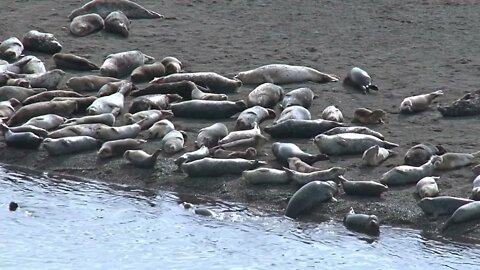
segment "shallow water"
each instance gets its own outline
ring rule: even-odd
[[[349,232],[341,224],[332,221],[319,224],[294,222],[274,214],[261,212],[244,205],[213,201],[184,195],[138,190],[129,187],[111,186],[82,179],[68,180],[63,177],[22,172],[0,167],[0,269],[268,269],[394,269],[480,269],[480,245],[448,242],[426,239],[419,231],[382,226],[380,238],[372,238]],[[192,201],[197,207],[208,208],[214,212],[215,216],[199,216],[179,205],[180,201]],[[20,207],[16,212],[8,212],[9,201],[17,201]]]

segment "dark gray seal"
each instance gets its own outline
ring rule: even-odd
[[[301,106],[307,109],[312,105],[314,99],[318,97],[310,88],[299,88],[291,91],[286,94],[281,102],[281,107],[284,109],[290,106]]]
[[[285,216],[295,219],[300,215],[310,210],[316,206],[323,202],[332,201],[337,201],[334,197],[338,190],[336,182],[330,181],[313,181],[303,186],[293,194],[288,203],[285,212]]]
[[[229,118],[235,114],[242,111],[246,108],[245,101],[241,100],[235,102],[229,101],[221,101],[199,100],[191,100],[175,103],[170,105],[170,107],[176,117],[192,118],[211,119],[216,119]]]
[[[66,69],[77,70],[82,71],[97,70],[100,68],[98,67],[99,66],[85,58],[71,54],[61,53],[57,53],[53,55],[53,59],[57,68],[62,69]]]
[[[213,72],[197,72],[195,73],[177,73],[154,79],[149,83],[164,83],[177,82],[185,80],[190,81],[200,86],[207,88],[210,92],[220,94],[233,93],[242,85],[241,81],[234,79],[230,79],[228,78]]]
[[[170,108],[170,103],[181,101],[182,97],[176,94],[158,94],[154,95],[147,95],[138,97],[133,100],[129,109],[129,113],[135,113],[140,111],[157,109],[158,110],[166,110]]]
[[[423,144],[418,144],[410,148],[406,153],[404,159],[404,164],[412,166],[420,166],[426,162],[434,155],[441,155],[447,152],[442,146],[438,145],[436,146],[429,143],[421,143]]]
[[[22,42],[26,50],[40,52],[50,54],[54,54],[59,52],[62,50],[62,46],[53,34],[49,33],[40,32],[36,30],[32,30],[23,35]]]
[[[130,26],[130,22],[126,15],[121,11],[113,11],[106,17],[104,21],[105,27],[105,31],[119,35],[123,37],[128,37],[129,35]]]
[[[343,177],[342,175],[338,177],[345,193],[352,196],[359,196],[376,197],[380,197],[382,193],[388,191],[388,187],[386,185],[373,181],[350,181]]]
[[[7,146],[15,148],[30,149],[37,149],[45,137],[40,137],[31,132],[14,132],[9,129],[3,122],[0,126],[5,138],[5,142]]]
[[[192,162],[184,163],[181,166],[182,171],[190,177],[216,177],[224,175],[233,174],[240,174],[246,170],[251,170],[265,164],[265,162],[256,160],[248,160],[239,158],[233,159],[226,159],[206,158],[201,159],[193,161]]]
[[[134,83],[138,83],[147,82],[155,78],[156,77],[164,76],[165,74],[165,68],[163,64],[159,62],[156,62],[152,64],[146,64],[138,67],[134,70],[132,72],[130,78],[131,76],[131,81]]]
[[[446,222],[442,228],[442,231],[444,231],[454,224],[458,224],[467,222],[480,219],[480,201],[475,201],[466,204],[458,208]]]
[[[274,125],[265,127],[263,130],[275,138],[310,138],[336,127],[341,127],[345,126],[345,124],[337,122],[326,120],[319,119],[315,120],[303,120],[291,119]]]
[[[350,230],[358,232],[365,233],[371,235],[379,235],[380,231],[380,223],[377,216],[373,215],[361,214],[356,214],[352,207],[349,212],[345,216],[343,220],[344,225]]]
[[[440,196],[436,197],[427,197],[422,199],[418,204],[419,206],[426,215],[432,216],[433,219],[437,219],[441,215],[450,215],[454,213],[458,208],[468,203],[473,202],[473,200],[463,198],[448,196]]]
[[[27,88],[19,86],[4,86],[0,87],[0,99],[1,101],[5,101],[14,98],[22,102],[27,98],[36,94],[43,92],[47,90],[46,88]]]
[[[438,105],[437,109],[442,115],[444,117],[454,117],[471,116],[480,115],[480,90],[472,93],[468,93],[459,99],[455,101],[450,105],[444,106]]]

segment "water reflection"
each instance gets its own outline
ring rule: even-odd
[[[380,237],[371,238],[345,230],[341,224],[328,220],[320,224],[312,222],[296,222],[272,213],[265,213],[241,204],[218,201],[207,197],[197,197],[186,194],[160,193],[156,191],[118,185],[107,185],[80,178],[73,179],[32,172],[25,173],[0,167],[0,269],[227,269],[302,269],[307,268],[322,269],[477,269],[480,264],[480,245],[450,242],[443,239],[433,239],[414,230],[383,226]],[[187,202],[213,211],[215,215],[210,217],[195,215],[191,209],[185,209],[180,202]],[[9,201],[17,201],[21,207],[15,212],[8,212]]]

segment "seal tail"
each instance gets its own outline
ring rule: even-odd
[[[329,160],[329,156],[325,154],[317,154],[315,157],[313,162],[312,163],[312,164],[318,161]]]
[[[471,153],[475,158],[480,158],[480,151],[475,152]]]

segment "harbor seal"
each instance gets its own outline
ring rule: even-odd
[[[130,138],[136,138],[139,134],[141,130],[141,126],[139,124],[135,123],[136,124],[127,125],[116,127],[103,126],[102,128],[98,129],[97,134],[96,134],[98,138],[104,141],[109,141]]]
[[[161,143],[161,148],[165,153],[170,154],[174,154],[184,149],[184,145],[186,137],[186,133],[180,131],[174,130],[172,130],[163,137]]]
[[[367,234],[372,235],[379,235],[380,231],[380,223],[377,216],[373,215],[361,214],[356,214],[352,207],[349,212],[344,216],[343,222],[346,228],[350,230]]]
[[[296,183],[300,185],[304,185],[310,182],[315,181],[332,181],[337,179],[337,177],[341,176],[346,173],[346,169],[341,167],[333,167],[329,169],[318,171],[311,172],[307,173],[294,171],[284,167],[283,169],[285,170],[289,178]]]
[[[218,149],[214,149],[213,152],[212,156],[215,158],[231,159],[235,158],[250,159],[254,159],[257,155],[257,151],[254,147],[250,147],[243,151],[234,151],[226,150],[219,148]]]
[[[265,126],[264,131],[274,138],[310,138],[315,136],[321,133],[329,130],[335,127],[340,127],[345,126],[345,124],[334,121],[325,120],[321,119],[313,120],[305,120],[292,119],[270,126]]]
[[[104,28],[104,21],[102,17],[97,14],[91,13],[93,14],[87,14],[78,16],[73,19],[70,24],[69,29],[71,34],[75,36],[82,37],[89,35],[100,30]]]
[[[287,159],[288,163],[288,167],[291,171],[292,170],[299,172],[307,173],[319,171],[323,171],[321,170],[323,169],[311,166],[297,157],[291,157]]]
[[[265,164],[265,162],[256,160],[248,160],[239,158],[231,159],[223,159],[209,158],[207,157],[202,159],[182,164],[180,169],[190,177],[218,177],[223,175],[234,174],[240,174],[246,170],[251,170]]]
[[[453,153],[449,152],[439,156],[440,158],[436,165],[436,169],[441,170],[450,170],[459,168],[470,165],[474,162],[479,160],[480,155],[480,151],[471,154],[467,153]]]
[[[175,103],[170,105],[170,107],[173,112],[175,117],[193,118],[212,119],[216,119],[229,118],[235,114],[242,111],[246,108],[246,104],[243,100],[235,101],[223,101],[201,100],[191,100]]]
[[[192,99],[205,100],[215,100],[219,101],[224,100],[228,100],[228,96],[224,94],[220,94],[208,93],[202,91],[197,87],[195,87],[192,91],[191,95]]]
[[[149,140],[150,139],[159,138],[163,138],[166,134],[175,129],[174,124],[170,121],[166,119],[164,119],[155,123],[149,128],[147,132]]]
[[[326,120],[338,122],[343,122],[343,115],[341,111],[336,107],[332,105],[327,107],[322,111],[321,118]]]
[[[24,57],[13,63],[8,63],[8,62],[4,64],[0,64],[0,74],[3,73],[5,73],[2,75],[6,76],[7,79],[11,77],[6,75],[12,75],[12,73],[16,74],[20,73],[23,68],[32,58],[27,56],[28,57]]]
[[[362,154],[366,150],[371,147],[377,145],[388,149],[398,147],[398,145],[387,141],[381,140],[376,137],[369,135],[354,133],[342,133],[335,135],[328,135],[320,134],[315,137],[314,142],[322,154],[323,153],[329,155],[349,155]]]
[[[6,59],[9,60],[13,60],[19,58],[22,53],[24,49],[24,46],[20,40],[16,37],[10,37],[0,43],[0,58]]]
[[[98,98],[87,108],[87,113],[90,115],[94,115],[106,113],[111,113],[117,116],[120,114],[123,108],[124,104],[124,95],[118,92],[111,95]]]
[[[419,166],[423,164],[429,160],[433,155],[441,155],[447,152],[442,146],[438,145],[436,146],[429,143],[424,143],[415,145],[408,150],[405,155],[404,160],[405,165],[415,166]]]
[[[269,139],[260,134],[257,134],[250,138],[242,139],[230,142],[229,143],[219,144],[219,147],[226,150],[235,150],[239,151],[252,147],[256,149],[257,153],[260,153],[263,147]]]
[[[73,54],[61,53],[55,53],[52,58],[57,68],[62,69],[66,69],[84,71],[97,70],[100,68],[96,64],[83,57],[78,56]]]
[[[365,94],[371,90],[379,91],[377,90],[379,90],[377,86],[373,84],[372,85],[372,80],[368,73],[364,70],[360,68],[356,67],[353,67],[349,72],[345,78],[343,82],[344,86],[351,87],[364,93]]]
[[[100,75],[110,77],[119,78],[124,77],[131,74],[136,68],[155,60],[154,58],[145,54],[138,50],[134,50],[132,51],[128,51],[111,54],[107,56],[100,68]]]
[[[82,97],[82,95],[73,91],[63,90],[50,90],[52,91],[47,91],[36,94],[27,98],[23,101],[22,102],[23,105],[27,105],[39,102],[49,101],[55,98],[56,97]]]
[[[309,111],[305,108],[301,106],[297,106],[296,105],[288,107],[282,111],[278,118],[274,121],[274,125],[291,119],[302,120],[311,120],[311,115]]]
[[[276,142],[272,144],[272,151],[278,162],[287,166],[288,162],[288,158],[297,157],[308,164],[312,164],[317,161],[323,160],[327,160],[328,156],[324,154],[313,155],[305,152],[296,145],[292,143],[286,143]]]
[[[53,34],[50,33],[40,32],[36,30],[29,30],[22,38],[22,42],[26,50],[40,52],[48,54],[54,54],[59,52],[62,50],[62,46]]]
[[[14,98],[12,98],[6,101],[0,101],[0,122],[8,120],[15,112],[15,107],[16,107],[21,104],[21,102]]]
[[[77,111],[76,109],[75,113],[86,113],[86,109],[97,99],[97,97],[91,96],[83,96],[81,97],[55,97],[51,100],[54,101],[66,101],[70,100],[71,101],[75,101],[77,104]]]
[[[29,132],[30,132],[41,138],[45,138],[48,136],[48,132],[45,130],[44,129],[33,126],[29,126],[25,125],[13,127],[7,127],[5,124],[1,123],[1,124],[5,125],[4,128],[4,130],[8,130],[7,129],[14,133]]]
[[[235,130],[246,130],[251,129],[258,125],[267,119],[276,117],[276,112],[271,109],[267,109],[263,107],[259,106],[253,106],[255,107],[248,108],[242,111],[237,118],[235,125]]]
[[[472,200],[463,198],[447,196],[439,196],[437,197],[426,197],[420,200],[418,204],[424,213],[432,217],[432,219],[437,219],[441,215],[452,215],[459,207],[474,201]]]
[[[384,120],[386,113],[384,110],[378,109],[372,110],[365,108],[357,108],[354,112],[354,117],[353,115],[352,123],[359,123],[368,125],[373,124],[379,124],[384,123]]]
[[[89,124],[81,124],[63,127],[57,130],[53,131],[48,134],[49,138],[58,138],[76,136],[87,136],[99,139],[98,131],[102,129],[103,128],[109,128],[106,125],[98,123],[91,123]]]
[[[470,199],[477,201],[480,201],[480,176],[477,176],[473,181],[473,186],[472,191],[470,197]]]
[[[425,177],[423,178],[417,182],[416,186],[416,190],[420,198],[430,197],[434,197],[438,195],[439,193],[438,186],[436,182],[436,180],[440,178],[438,177]]]
[[[440,160],[439,156],[434,155],[424,164],[418,167],[413,166],[403,165],[395,167],[382,175],[380,182],[389,186],[399,185],[416,184],[420,180],[425,177],[432,176],[435,168],[435,164]]]
[[[313,68],[302,66],[297,66],[282,64],[270,64],[263,66],[254,69],[238,73],[234,78],[239,79],[242,83],[252,85],[259,85],[263,83],[285,84],[312,82],[319,83],[338,82],[338,76],[323,73]]]
[[[106,84],[112,82],[118,82],[121,80],[120,79],[109,77],[100,76],[94,75],[84,75],[86,76],[76,77],[72,77],[66,82],[66,86],[71,89],[77,92],[90,91],[99,91],[100,88]]]
[[[219,141],[220,140],[225,137],[228,133],[228,129],[225,124],[221,123],[216,123],[212,125],[201,129],[198,134],[195,143],[195,145],[199,148],[204,145],[208,147],[209,148],[211,148],[218,145]]]
[[[427,110],[432,102],[438,97],[443,95],[444,94],[442,90],[437,91],[426,94],[419,95],[408,97],[403,100],[400,105],[400,113],[402,113],[406,114],[419,112]]]
[[[119,35],[126,38],[129,36],[130,25],[130,21],[125,14],[121,11],[112,11],[104,20],[105,31],[108,32]]]
[[[161,62],[164,65],[165,69],[165,74],[168,75],[181,72],[183,67],[182,62],[176,58],[171,56],[167,56],[162,59]]]
[[[318,98],[310,88],[304,88],[306,87],[302,88],[295,89],[285,94],[280,104],[281,108],[285,109],[286,108],[290,106],[301,106],[307,109],[309,109],[310,108],[312,104],[314,99]]]
[[[45,102],[40,102],[31,104],[24,106],[17,110],[13,116],[8,120],[7,125],[12,126],[22,124],[34,117],[43,115],[48,114],[56,114],[60,116],[67,117],[71,115],[76,111],[77,107],[77,103],[74,101],[47,101]]]
[[[361,126],[352,126],[350,127],[336,127],[324,132],[323,133],[323,134],[328,135],[334,135],[344,133],[356,133],[374,136],[382,140],[384,140],[384,135],[379,132],[373,130],[369,128]]]
[[[156,63],[142,65],[134,69],[131,74],[130,78],[133,83],[139,83],[146,82],[150,81],[156,77],[160,77],[165,75],[165,68],[162,63],[158,62],[154,62]]]
[[[310,210],[316,206],[323,202],[332,201],[337,201],[334,197],[338,191],[337,184],[332,181],[313,181],[303,186],[293,194],[288,203],[285,212],[285,216],[295,219],[300,215]]]
[[[475,201],[466,204],[459,207],[445,223],[442,228],[442,232],[446,230],[451,226],[454,224],[458,224],[465,223],[471,221],[480,219],[480,201]]]
[[[160,149],[156,149],[151,155],[142,150],[127,150],[123,155],[125,160],[126,160],[133,165],[140,168],[152,168],[154,167],[158,157],[160,155],[161,151]]]
[[[373,181],[351,181],[347,180],[344,176],[339,176],[338,179],[343,188],[344,192],[348,195],[353,196],[379,197],[380,197],[382,193],[388,191],[388,187],[386,185]]]
[[[188,81],[180,81],[178,82],[156,84],[158,83],[148,84],[145,88],[139,89],[131,92],[130,95],[136,97],[147,95],[160,94],[176,94],[180,96],[185,100],[189,100],[193,99],[191,95],[193,90],[197,88],[197,86],[195,83]]]
[[[65,120],[65,122],[59,127],[73,126],[71,125],[88,124],[96,123],[103,124],[109,126],[113,126],[115,122],[115,116],[111,113],[105,113],[101,114],[88,116],[85,116],[77,118],[72,118]]]
[[[110,141],[103,143],[101,147],[97,153],[97,156],[102,159],[118,156],[122,156],[128,150],[138,150],[143,144],[148,141],[140,139],[134,139],[128,138],[126,139],[122,139],[118,140]]]
[[[126,0],[94,0],[87,3],[81,7],[72,11],[68,17],[71,20],[80,15],[91,13],[95,13],[99,15],[104,18],[108,16],[111,12],[116,11],[121,11],[130,19],[146,19],[163,18],[163,16],[156,12],[147,9],[136,3],[132,1]]]
[[[0,88],[0,100],[3,101],[7,101],[10,99],[14,98],[21,102],[25,100],[27,98],[34,95],[47,90],[46,88],[28,88],[17,86],[3,86],[1,87]]]
[[[50,155],[62,155],[75,153],[93,150],[97,149],[101,145],[101,141],[97,139],[87,136],[72,136],[70,137],[65,137],[57,139],[49,138],[44,139],[41,145],[41,148],[46,150]]]
[[[224,94],[236,92],[237,89],[242,85],[241,81],[234,79],[230,79],[228,78],[213,72],[197,72],[193,73],[178,73],[172,74],[162,77],[156,78],[149,83],[167,83],[184,81],[184,80],[192,82],[207,89],[213,93],[220,94]]]
[[[148,129],[149,128],[154,124],[157,122],[166,118],[169,118],[173,116],[172,112],[169,110],[148,110],[144,111],[141,111],[134,114],[127,113],[124,115],[127,124],[137,123],[141,126],[142,130]]]
[[[21,73],[28,74],[39,74],[47,72],[46,68],[43,62],[38,58],[34,56],[28,56],[32,59],[22,67]],[[9,83],[10,79],[7,83],[8,85]]]
[[[184,163],[189,162],[207,157],[210,155],[210,151],[208,147],[204,145],[198,149],[194,151],[186,153],[174,160],[174,163],[178,166],[179,166]]]
[[[247,183],[255,185],[266,184],[286,184],[290,182],[289,178],[286,171],[276,169],[268,168],[259,168],[252,170],[247,170],[242,172],[242,176],[246,181]]]
[[[219,144],[223,144],[243,139],[246,139],[254,137],[256,135],[261,135],[261,131],[257,123],[254,127],[255,128],[247,130],[233,131],[229,133],[218,141]]]
[[[48,131],[53,130],[57,128],[66,121],[66,118],[55,114],[48,114],[39,116],[30,119],[25,123],[22,125],[27,126],[33,126],[41,128]]]
[[[475,92],[471,92],[466,94],[462,97],[458,99],[451,104],[446,106],[438,106],[437,109],[442,115],[444,117],[452,117],[471,116],[480,115],[480,89]]]
[[[396,155],[396,153],[392,151],[379,146],[380,145],[375,145],[365,150],[365,151],[362,156],[362,160],[364,165],[369,166],[376,166],[380,165],[380,164],[391,156]]]
[[[0,123],[0,128],[4,135],[5,142],[8,147],[27,149],[37,149],[41,143],[45,138],[38,136],[32,132],[16,132],[12,131],[9,127],[2,123]]]
[[[272,108],[283,98],[284,92],[283,88],[274,84],[270,83],[263,83],[250,92],[247,97],[247,103],[248,107],[259,106],[266,108]]]
[[[49,90],[57,89],[58,85],[65,75],[66,73],[62,70],[58,69],[54,69],[44,73],[36,74],[12,74],[13,78],[20,78],[25,80],[29,83],[32,88],[45,88]]]

